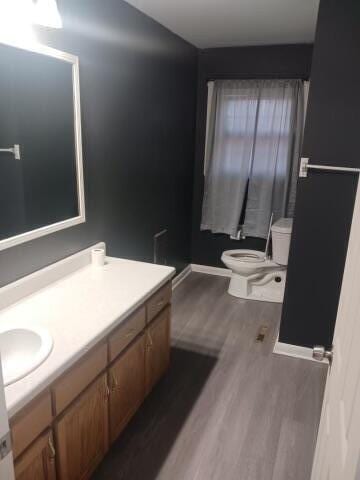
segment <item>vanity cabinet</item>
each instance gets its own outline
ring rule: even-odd
[[[109,369],[109,384],[110,388],[109,407],[110,441],[113,442],[123,430],[131,418],[144,400],[145,392],[145,336],[143,333],[115,362]]]
[[[146,371],[146,394],[149,394],[152,389],[168,368],[170,357],[170,321],[171,309],[168,305],[148,327],[146,331],[146,357],[145,361]]]
[[[55,459],[55,452],[53,444],[53,438],[51,430],[48,430],[37,439],[30,447],[15,463],[15,475],[17,480],[56,480]]]
[[[145,306],[142,306],[136,311],[119,327],[110,335],[109,340],[109,361],[111,362],[118,357],[119,354],[133,341],[140,333],[144,331],[146,324],[146,313]]]
[[[108,448],[108,393],[107,376],[105,372],[89,387],[80,396],[65,412],[63,416],[55,424],[55,434],[57,449],[56,454],[58,469],[58,480],[81,480],[89,478],[91,474],[104,456]]]
[[[151,390],[168,368],[170,356],[171,284],[170,282],[158,290],[89,351],[42,393],[11,420],[11,428],[15,460],[16,480],[88,480],[107,452],[109,445],[119,436]]]
[[[50,427],[53,419],[51,397],[50,391],[46,391],[31,402],[18,414],[10,422],[12,438],[13,455],[15,459],[24,452],[27,447],[46,429]]]
[[[67,372],[53,385],[52,389],[53,403],[55,414],[57,415],[61,413],[107,366],[107,343],[103,343],[93,349],[71,369]]]
[[[170,282],[169,282],[157,291],[149,300],[146,304],[146,309],[147,323],[150,323],[163,309],[167,305],[171,302],[172,290],[172,286]]]

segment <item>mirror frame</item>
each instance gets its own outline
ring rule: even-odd
[[[55,58],[72,64],[73,101],[74,111],[74,131],[76,168],[78,203],[78,209],[79,215],[74,217],[41,227],[1,240],[0,241],[0,251],[38,238],[85,222],[86,223],[83,163],[82,133],[81,128],[80,86],[79,69],[79,60],[77,56],[48,47],[34,41],[27,44],[0,39],[0,43],[4,45]]]

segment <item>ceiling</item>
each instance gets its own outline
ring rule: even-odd
[[[172,31],[199,48],[295,43],[313,43],[319,0],[127,0],[127,2],[154,19]]]

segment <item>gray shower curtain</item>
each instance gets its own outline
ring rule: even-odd
[[[292,216],[294,205],[300,148],[302,137],[304,110],[303,95],[303,82],[299,80],[237,80],[235,81],[216,81],[214,85],[212,105],[208,122],[208,130],[205,166],[205,185],[203,203],[201,229],[219,233],[236,235],[248,185],[248,192],[243,229],[245,235],[266,238],[271,213],[274,212],[275,219],[284,216]]]

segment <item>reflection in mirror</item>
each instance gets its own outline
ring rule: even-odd
[[[0,43],[0,242],[0,249],[85,221],[82,174],[80,117],[78,83],[78,66],[76,58],[41,46],[31,51]]]

